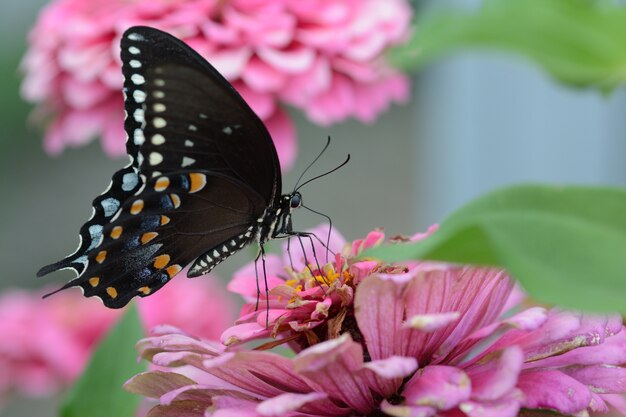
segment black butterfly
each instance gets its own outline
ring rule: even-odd
[[[92,217],[80,230],[81,243],[75,253],[56,263],[43,267],[38,273],[38,277],[60,269],[71,268],[79,275],[57,291],[79,285],[87,297],[99,296],[107,307],[122,308],[135,296],[148,296],[162,287],[188,264],[194,261],[188,273],[189,278],[210,272],[220,262],[253,241],[259,242],[260,255],[267,240],[293,235],[291,211],[301,206],[301,194],[297,191],[281,196],[281,174],[277,154],[271,138],[264,125],[229,83],[203,58],[183,42],[166,33],[147,27],[132,27],[125,32],[121,41],[126,116],[127,150],[132,163],[114,174],[109,188],[94,200]]]

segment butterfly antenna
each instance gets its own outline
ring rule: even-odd
[[[320,153],[317,156],[305,169],[301,174],[298,179],[294,188],[294,192],[298,187],[298,184],[306,173],[319,159],[327,149],[329,146],[331,141],[331,137],[329,135],[327,141],[327,142]]]
[[[329,171],[312,178],[306,181],[295,189],[294,191],[296,191],[303,187],[305,185],[315,180],[330,174],[336,171],[344,166],[349,162],[350,158],[350,154],[348,154],[346,160],[338,166]]]
[[[303,205],[301,206],[309,211],[324,217],[328,220],[329,224],[329,229],[328,231],[326,245],[325,244],[326,252],[326,257],[325,261],[328,262],[328,254],[330,250],[329,246],[330,242],[330,238],[332,230],[332,219],[327,215],[323,213],[317,211],[306,206]]]

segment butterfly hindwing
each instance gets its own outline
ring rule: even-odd
[[[73,254],[56,263],[45,266],[38,271],[37,276],[42,276],[47,274],[56,270],[70,268],[80,275],[86,268],[88,261],[87,252],[98,244],[102,237],[102,231],[105,226],[116,213],[126,199],[133,195],[142,185],[141,180],[133,167],[129,165],[115,173],[108,188],[92,202],[92,217],[81,227],[79,235],[80,241],[78,248]]]
[[[197,172],[181,171],[150,179],[139,193],[126,201],[109,224],[103,228],[100,243],[87,251],[88,264],[82,274],[64,287],[80,286],[86,296],[99,296],[108,307],[122,307],[134,296],[146,296],[153,293],[170,280],[189,263],[209,249],[219,251],[220,256],[215,258],[216,263],[247,244],[251,240],[245,237],[249,227],[255,220],[257,207],[264,204],[260,196],[243,184],[225,176],[208,172]],[[224,243],[237,242],[237,247],[230,246],[228,254],[223,252]],[[220,192],[226,187],[229,191],[226,199]]]

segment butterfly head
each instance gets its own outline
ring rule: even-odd
[[[289,197],[289,204],[291,209],[295,209],[301,207],[302,203],[302,198],[301,194],[297,191],[295,191],[287,197]]]

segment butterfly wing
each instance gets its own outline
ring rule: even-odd
[[[61,268],[73,268],[79,275],[63,287],[81,286],[86,296],[99,296],[109,308],[123,307],[134,295],[146,296],[156,291],[186,265],[204,253],[202,272],[208,272],[213,266],[252,240],[257,220],[268,206],[275,204],[280,194],[281,180],[277,155],[269,134],[262,123],[228,82],[198,54],[178,39],[152,28],[136,27],[127,30],[121,41],[125,97],[127,145],[132,164],[114,175],[111,187],[94,201],[94,215],[81,229],[81,244],[74,254],[39,271],[40,276]]]

